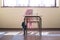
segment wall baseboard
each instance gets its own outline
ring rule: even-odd
[[[0,30],[22,30],[22,28],[0,28]],[[48,30],[46,31],[51,30],[58,30],[59,32],[60,28],[42,28],[42,30]],[[31,29],[26,29],[29,30],[38,30],[38,28],[33,28]]]

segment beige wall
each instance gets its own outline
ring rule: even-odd
[[[1,8],[1,3],[2,5],[1,0],[0,1],[0,28],[21,28],[21,22],[23,21],[23,17],[25,12],[28,8]],[[39,17],[40,15],[42,19],[42,27],[45,28],[60,28],[60,5],[59,8],[30,8],[33,9],[34,13],[38,13]]]

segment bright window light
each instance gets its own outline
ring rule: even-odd
[[[16,1],[14,0],[4,0],[4,6],[16,6]]]
[[[3,0],[2,3],[3,6],[36,6],[39,7],[37,6],[48,7],[54,7],[59,6],[59,0]]]
[[[28,0],[16,0],[16,6],[28,6]]]

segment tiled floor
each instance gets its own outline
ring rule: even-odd
[[[42,35],[41,37],[38,31],[28,31],[27,34],[27,38],[26,36],[27,39],[25,40],[60,40],[60,31],[42,31],[41,35],[42,33]],[[0,31],[0,40],[24,40],[24,38],[23,31]]]

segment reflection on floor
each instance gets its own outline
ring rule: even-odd
[[[60,31],[42,31],[42,34],[41,32],[42,36],[42,38],[40,35],[38,31],[28,31],[27,34],[27,40],[60,40]],[[23,31],[0,31],[0,40],[24,40],[24,38]]]

